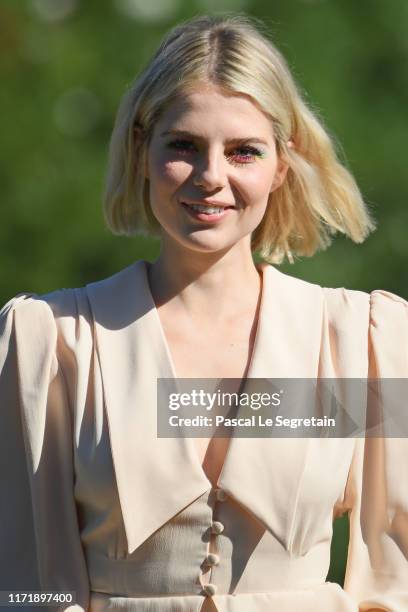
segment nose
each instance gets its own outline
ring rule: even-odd
[[[226,181],[225,170],[225,159],[223,153],[215,150],[211,150],[201,156],[197,161],[194,171],[194,176],[193,181],[196,186],[200,186],[207,190],[211,190],[223,187]]]

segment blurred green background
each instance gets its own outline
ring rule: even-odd
[[[0,105],[2,138],[0,172],[2,196],[2,219],[0,227],[0,304],[21,291],[44,293],[57,288],[78,286],[106,277],[141,257],[151,259],[158,253],[158,242],[145,238],[114,237],[104,226],[101,203],[108,144],[119,99],[142,65],[148,61],[165,31],[184,18],[216,11],[243,11],[265,20],[278,47],[283,51],[308,101],[339,144],[342,158],[354,174],[365,198],[379,227],[361,246],[339,236],[327,251],[282,267],[283,271],[326,286],[340,286],[367,291],[380,287],[408,298],[407,268],[408,258],[408,214],[407,197],[406,114],[408,106],[408,1],[390,0],[378,4],[368,0],[82,0],[2,0],[0,7]],[[347,519],[335,521],[334,553],[329,579],[342,583],[347,542]]]

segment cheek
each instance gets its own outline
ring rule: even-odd
[[[242,195],[247,202],[250,203],[264,202],[268,196],[271,188],[275,172],[274,169],[258,166],[258,167],[241,173],[239,179],[239,189]]]
[[[183,162],[171,162],[167,161],[163,166],[163,174],[166,179],[170,182],[178,184],[182,182],[190,175],[191,169],[189,165]]]
[[[151,175],[153,175],[156,182],[164,187],[165,186],[173,186],[182,183],[189,175],[191,171],[188,164],[182,161],[170,161],[164,157],[160,157],[153,159],[150,166],[151,170]]]

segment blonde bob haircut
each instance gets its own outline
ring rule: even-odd
[[[155,123],[170,104],[199,82],[210,83],[230,92],[250,96],[272,122],[277,152],[289,165],[284,183],[271,193],[263,220],[251,235],[251,249],[268,263],[281,263],[286,256],[292,263],[294,255],[309,256],[330,244],[332,235],[339,231],[356,242],[362,242],[374,226],[354,178],[337,157],[334,142],[316,115],[306,104],[281,53],[267,37],[262,23],[246,14],[200,15],[179,24],[168,32],[151,60],[124,95],[119,107],[111,139],[104,197],[104,218],[113,234],[132,235],[139,233],[160,235],[160,226],[152,213],[149,201],[149,181],[144,176],[144,166],[148,147]]]

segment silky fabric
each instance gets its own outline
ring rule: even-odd
[[[204,474],[192,438],[158,438],[156,406],[157,378],[176,378],[175,369],[149,286],[146,261],[139,260],[110,277],[79,288],[62,289],[46,294],[20,293],[7,302],[0,312],[0,472],[3,494],[0,509],[0,590],[76,591],[76,602],[34,609],[77,611],[198,612],[210,596],[218,612],[353,612],[378,609],[393,612],[408,611],[408,446],[406,438],[232,438],[215,488]],[[257,264],[263,278],[260,315],[247,378],[408,378],[408,302],[390,292],[377,290],[369,294],[355,290],[325,288],[292,277],[267,264]],[[325,580],[329,568],[333,518],[349,512],[350,538],[344,588]],[[218,554],[217,562],[208,567],[207,553]]]

